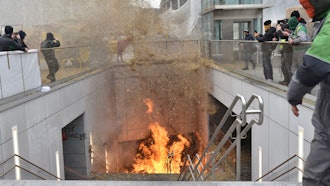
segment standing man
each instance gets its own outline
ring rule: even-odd
[[[124,62],[123,59],[123,54],[127,47],[128,47],[130,40],[128,36],[119,36],[117,39],[117,62],[121,62],[119,61]],[[119,60],[120,57],[120,61]]]
[[[263,43],[266,41],[272,41],[275,36],[276,28],[272,27],[271,26],[271,20],[268,20],[264,22],[264,27],[265,33],[264,35],[260,34],[261,35],[256,34],[255,36],[256,38],[259,42],[263,42],[261,45],[262,55],[263,67],[264,75],[265,79],[269,81],[273,81],[273,71],[272,67],[271,60],[272,51],[274,50],[273,46],[277,46],[272,43]]]
[[[54,37],[53,33],[49,33],[51,32],[47,33],[46,38],[41,44],[41,52],[43,53],[44,57],[49,69],[49,73],[47,77],[51,82],[52,82],[56,81],[55,74],[59,69],[59,65],[58,61],[55,56],[55,49],[52,48],[57,47],[61,46],[60,45],[60,41],[56,40]]]
[[[280,44],[279,47],[280,48],[279,50],[281,54],[281,68],[284,78],[284,80],[279,82],[279,84],[283,85],[288,86],[289,82],[291,81],[292,73],[291,69],[292,65],[293,55],[292,45],[288,44]],[[283,20],[283,22],[281,23],[279,23],[278,22],[276,35],[281,42],[288,42],[289,36],[291,32],[290,33],[289,27],[287,22]]]
[[[330,185],[330,57],[329,53],[330,43],[330,0],[300,0],[300,2],[305,9],[309,17],[313,18],[313,21],[321,21],[312,44],[303,57],[303,63],[294,74],[289,85],[289,88],[287,96],[288,101],[291,105],[292,112],[295,116],[299,117],[299,110],[297,105],[302,104],[303,96],[307,93],[311,91],[313,87],[320,83],[320,88],[315,106],[314,113],[312,117],[312,123],[314,127],[314,137],[311,143],[310,152],[307,158],[304,169],[303,184],[305,186],[323,186]]]
[[[303,23],[304,19],[301,18],[299,12],[295,10],[291,13],[291,17],[288,22],[289,28],[291,31],[291,33],[288,39],[288,42],[292,45],[293,49],[293,62],[292,69],[294,73],[302,63],[302,57],[304,54],[306,50],[306,45],[302,45],[299,43],[303,42],[307,42],[308,40],[307,29],[304,22]]]
[[[244,40],[249,41],[251,41],[249,42],[245,42],[243,45],[243,54],[244,58],[245,66],[242,70],[248,70],[249,68],[248,66],[249,62],[253,65],[253,69],[255,69],[256,64],[252,59],[252,55],[255,51],[256,53],[256,47],[253,43],[250,42],[253,41],[254,39],[254,37],[250,34],[248,30],[245,30],[244,33]]]

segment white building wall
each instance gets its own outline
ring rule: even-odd
[[[259,148],[262,148],[262,175],[266,173],[295,154],[298,154],[298,128],[301,127],[304,129],[304,160],[307,157],[314,131],[311,122],[311,118],[313,111],[313,106],[305,104],[299,107],[300,111],[300,115],[297,119],[291,112],[290,106],[286,100],[286,92],[277,89],[273,87],[252,82],[247,79],[221,70],[209,69],[208,79],[210,88],[209,93],[221,102],[228,107],[231,103],[236,95],[239,94],[243,96],[248,100],[253,93],[262,96],[264,103],[264,121],[261,126],[255,125],[252,129],[252,180],[255,180],[259,178]],[[280,181],[291,181],[298,182],[297,169],[291,173],[277,180]],[[284,169],[287,170],[289,166],[297,165],[297,161],[291,161],[290,165],[285,165]],[[236,113],[240,111],[240,107],[234,110]],[[272,174],[274,177],[279,174],[279,172]]]
[[[89,134],[92,129],[92,124],[102,125],[105,126],[105,123],[100,121],[110,121],[109,117],[109,93],[110,89],[107,81],[109,73],[106,71],[95,75],[91,75],[72,84],[68,83],[63,83],[55,87],[49,92],[45,93],[37,92],[30,96],[26,96],[20,99],[19,98],[6,104],[0,105],[0,162],[2,162],[14,154],[13,148],[12,131],[12,127],[17,126],[18,131],[19,151],[19,155],[46,170],[56,175],[56,161],[55,152],[59,150],[60,158],[61,178],[64,178],[62,135],[61,129],[82,114],[85,114],[84,117],[86,140],[86,145],[85,149],[88,149],[89,141]],[[89,158],[86,159],[89,168]]]

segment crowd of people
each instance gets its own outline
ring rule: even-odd
[[[297,118],[299,115],[299,105],[303,103],[303,97],[310,92],[318,83],[320,87],[315,105],[315,110],[312,117],[312,123],[314,127],[314,135],[311,142],[310,151],[305,163],[303,174],[303,186],[330,185],[330,57],[329,52],[330,42],[330,0],[316,1],[318,0],[301,0],[299,1],[314,24],[313,31],[309,39],[306,26],[306,21],[301,17],[299,12],[296,10],[291,13],[290,18],[278,21],[277,26],[271,27],[271,20],[264,21],[264,34],[255,33],[255,37],[258,42],[262,42],[261,46],[262,54],[262,59],[264,75],[266,80],[273,81],[273,74],[271,60],[272,51],[274,50],[273,43],[265,43],[265,41],[273,41],[288,42],[284,44],[277,44],[281,54],[281,69],[285,80],[279,82],[280,84],[288,86],[287,99],[291,107],[292,112]],[[248,70],[248,64],[251,57],[246,57],[245,66],[242,70]],[[308,48],[300,43],[309,41],[313,42]],[[245,40],[252,40],[247,31],[245,32]]]
[[[28,52],[28,47],[24,40],[27,35],[23,30],[19,30],[18,32],[14,32],[14,28],[12,26],[8,25],[4,27],[4,35],[0,35],[0,52],[7,51],[12,51],[19,50],[24,52]],[[41,44],[41,51],[44,56],[46,62],[48,67],[49,73],[46,77],[52,82],[56,81],[55,74],[59,69],[59,65],[58,61],[55,56],[55,50],[51,48],[60,47],[60,42],[54,38],[54,34],[50,32],[46,34],[46,38]]]
[[[253,40],[255,39],[259,42],[261,42],[262,60],[264,78],[269,81],[274,81],[273,74],[273,69],[271,61],[271,57],[274,50],[275,50],[277,46],[281,55],[281,70],[284,76],[284,80],[278,83],[282,85],[288,86],[289,83],[293,74],[302,62],[301,58],[306,50],[306,45],[301,45],[302,42],[308,42],[309,40],[307,33],[306,22],[300,15],[299,11],[295,10],[291,12],[290,18],[277,21],[277,25],[272,27],[272,21],[267,19],[264,23],[264,34],[259,34],[255,30],[254,37],[250,34],[248,30],[244,30],[245,40]],[[255,62],[252,59],[251,55],[255,52],[251,44],[245,44],[244,56],[245,66],[242,70],[248,70],[248,63],[252,63],[254,70],[255,66]],[[284,44],[270,43],[266,41],[272,41],[287,42]]]

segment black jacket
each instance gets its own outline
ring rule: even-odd
[[[55,50],[51,48],[58,47],[60,46],[60,41],[54,39],[54,40],[47,39],[45,40],[41,43],[41,51],[46,59],[54,59],[55,57]]]
[[[14,40],[12,39],[10,35],[5,35],[2,37],[0,37],[0,51],[11,51],[18,50],[25,51],[25,49],[22,45],[18,43]]]
[[[257,41],[262,42],[268,41],[272,41],[275,36],[276,29],[274,27],[270,27],[270,28],[266,30],[264,35],[262,35],[262,34],[256,37]],[[270,52],[275,49],[274,46],[276,47],[276,44],[264,43],[262,43],[261,48],[262,52]]]

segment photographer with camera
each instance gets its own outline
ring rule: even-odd
[[[289,28],[288,22],[287,18],[282,20],[278,20],[277,23],[276,31],[275,36],[276,34],[276,40],[277,40],[284,43],[279,45],[279,49],[281,56],[281,68],[284,78],[284,80],[279,82],[279,84],[287,86],[291,80],[292,73],[291,68],[293,60],[293,52],[292,45],[288,44],[288,42],[289,36],[291,32]]]

